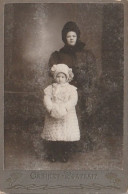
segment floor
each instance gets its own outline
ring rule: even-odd
[[[31,149],[29,144],[28,146],[29,141],[25,135],[27,141],[22,141],[22,137],[21,139],[19,133],[19,139],[15,138],[16,134],[10,134],[10,139],[13,137],[12,141],[9,141],[9,134],[7,134],[5,140],[5,169],[10,169],[15,170],[13,169],[30,170],[69,170],[77,169],[75,170],[98,169],[121,169],[122,167],[122,138],[119,136],[108,138],[106,136],[105,144],[101,146],[99,146],[99,148],[88,151],[79,152],[72,154],[67,163],[58,162],[52,163],[45,159],[44,160],[44,155],[43,151],[40,150],[40,142],[36,140],[37,136],[36,138],[35,136],[35,141],[33,141],[33,146],[31,143]]]

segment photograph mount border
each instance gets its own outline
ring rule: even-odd
[[[0,119],[1,128],[0,133],[0,148],[1,146],[0,153],[1,157],[0,164],[0,191],[8,193],[21,193],[19,192],[26,193],[41,193],[68,193],[83,193],[84,191],[102,193],[107,191],[107,193],[122,193],[127,191],[128,187],[128,129],[128,83],[128,55],[127,57],[128,49],[128,1],[124,0],[120,1],[96,1],[82,0],[76,1],[78,0],[62,1],[57,0],[55,1],[47,1],[42,0],[38,1],[32,0],[3,0],[0,4],[0,40],[1,44],[0,49],[0,84],[0,101],[1,104]],[[28,170],[5,170],[4,167],[4,5],[8,3],[120,3],[124,5],[124,119],[123,126],[124,124],[123,147],[123,170],[96,170],[74,171],[58,171],[60,170],[52,171],[46,171],[40,170],[42,171]],[[54,182],[51,184],[47,184],[48,179],[49,180]]]

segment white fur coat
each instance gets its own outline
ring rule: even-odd
[[[43,139],[51,141],[76,141],[80,140],[80,132],[75,107],[77,103],[78,99],[77,88],[67,83],[61,85],[56,83],[53,84],[48,86],[44,91],[44,105],[47,111],[45,118],[45,121],[43,130],[42,135],[41,135]]]

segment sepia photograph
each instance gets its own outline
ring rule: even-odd
[[[87,3],[9,3],[4,6],[4,150],[4,167],[8,170],[100,170],[113,169],[118,170],[122,169],[123,149],[123,127],[124,69],[124,8],[122,3],[104,3],[100,4],[96,3],[91,4]]]
[[[101,193],[121,194],[127,192],[128,186],[128,105],[128,55],[128,0],[66,0],[62,1],[56,0],[1,0],[0,5],[0,97],[0,123],[1,127],[0,134],[0,192],[11,194],[16,193],[66,194]]]

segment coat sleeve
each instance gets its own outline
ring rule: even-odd
[[[54,64],[58,64],[59,62],[59,55],[58,51],[56,51],[52,53],[49,59],[48,65],[49,71],[49,76],[52,76],[50,72],[51,68]]]
[[[52,109],[53,104],[52,101],[52,86],[51,85],[49,86],[48,87],[44,89],[44,100],[43,98],[44,105],[47,111],[50,112]]]
[[[72,108],[76,106],[78,100],[78,96],[77,89],[76,87],[73,87],[70,91],[69,101],[65,104],[65,106],[67,110],[68,111],[72,109]]]
[[[94,92],[96,84],[97,78],[97,70],[96,63],[96,59],[94,55],[91,51],[87,51],[87,56],[86,61],[87,59],[88,73],[88,92],[86,92],[90,94]]]
[[[55,64],[57,64],[59,59],[59,55],[58,51],[56,51],[52,53],[49,59],[49,67],[51,67]]]
[[[96,61],[95,57],[91,51],[88,51],[87,53],[87,57],[88,73],[88,88],[85,88],[88,90],[85,90],[86,92],[85,96],[86,95],[87,95],[86,102],[86,111],[87,111],[89,115],[93,113],[93,111],[95,111],[96,106],[97,90],[97,72]]]

